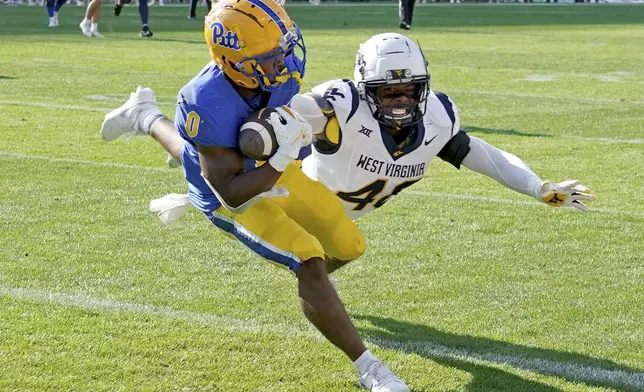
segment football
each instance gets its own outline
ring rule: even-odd
[[[249,158],[261,161],[264,161],[271,157],[277,150],[278,146],[273,128],[269,120],[271,113],[276,112],[274,108],[264,108],[250,114],[246,119],[240,130],[238,144],[243,155]]]

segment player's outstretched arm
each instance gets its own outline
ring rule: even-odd
[[[575,180],[570,180],[555,184],[541,179],[519,158],[507,152],[501,150],[475,137],[469,137],[469,151],[462,161],[463,165],[477,172],[487,175],[507,187],[521,193],[532,196],[538,200],[554,207],[572,206],[584,211],[588,211],[588,207],[581,201],[595,200],[589,189]]]

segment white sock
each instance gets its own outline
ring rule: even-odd
[[[91,20],[87,18],[84,18],[82,22],[82,23],[86,25],[91,24]]]
[[[91,31],[98,31],[98,23],[93,23],[92,21],[91,26]]]
[[[151,127],[156,121],[166,117],[157,109],[155,110],[150,110],[150,112],[145,116],[143,120],[142,128],[141,130],[147,134],[149,134]]]
[[[367,350],[353,363],[357,370],[359,375],[362,375],[366,373],[370,365],[374,362],[378,362],[380,360],[372,354],[369,349]]]

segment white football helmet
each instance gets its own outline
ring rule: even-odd
[[[419,46],[408,38],[398,33],[382,33],[374,36],[360,45],[356,58],[354,76],[361,99],[366,101],[375,119],[387,126],[397,128],[407,127],[421,121],[426,109],[426,102],[430,84],[430,77],[425,56]],[[404,107],[410,109],[403,115],[386,115],[381,109],[382,105],[378,96],[378,90],[381,86],[413,83],[417,85],[413,104],[397,106],[396,108]]]

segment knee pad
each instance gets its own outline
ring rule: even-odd
[[[349,261],[354,260],[362,256],[366,249],[366,243],[356,224],[347,217],[346,218],[337,220],[337,225],[331,230],[332,238],[329,245],[325,247],[325,252],[330,256],[341,261]]]

